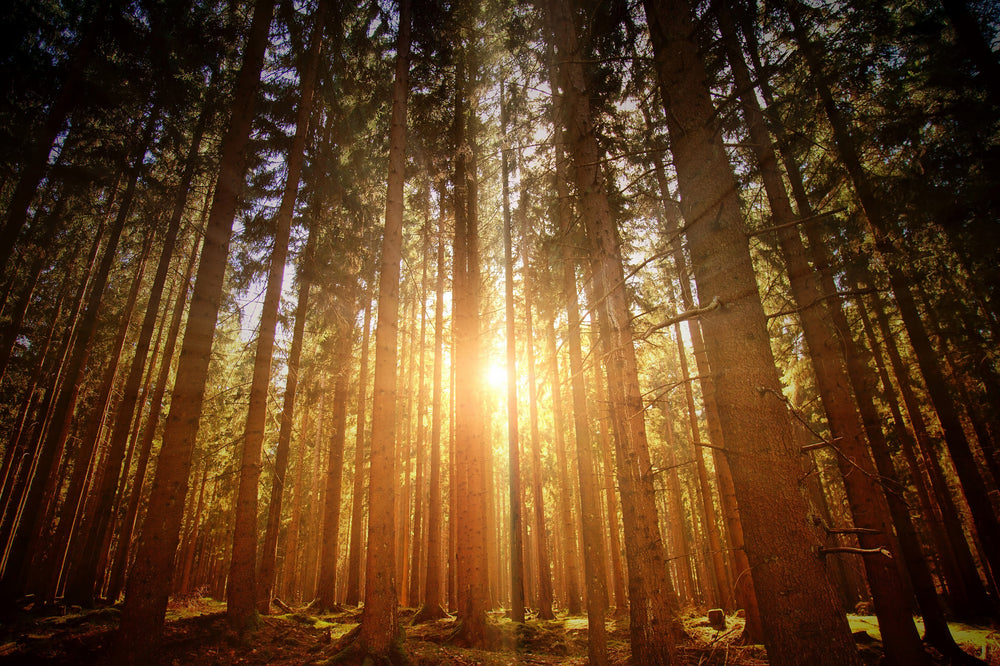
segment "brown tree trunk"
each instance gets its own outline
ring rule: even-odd
[[[566,606],[569,615],[579,615],[582,611],[582,598],[578,574],[579,552],[577,548],[576,525],[572,511],[573,505],[572,500],[573,486],[570,480],[567,445],[565,434],[563,402],[554,320],[550,318],[546,332],[546,340],[551,378],[552,414],[559,490],[557,507],[560,536],[562,575]]]
[[[310,225],[301,263],[297,301],[294,317],[293,335],[287,362],[287,375],[282,410],[279,419],[278,445],[275,454],[269,506],[260,563],[257,576],[257,611],[266,615],[269,611],[275,585],[277,546],[294,416],[294,411],[302,349],[312,281],[314,249],[318,233],[315,223]]]
[[[236,516],[233,537],[233,551],[227,589],[227,620],[239,633],[249,628],[256,612],[257,591],[256,586],[258,490],[260,478],[261,457],[267,413],[267,403],[277,321],[292,221],[304,156],[322,41],[326,3],[321,0],[316,9],[308,56],[300,73],[301,87],[297,110],[295,131],[286,162],[287,171],[280,205],[276,217],[273,249],[270,255],[266,289],[262,305],[249,399],[249,407],[240,465],[239,483],[236,498]]]
[[[510,162],[510,150],[507,144],[507,131],[508,113],[504,98],[503,84],[501,81],[501,120],[504,145],[502,152],[502,195],[505,283],[507,416],[507,426],[509,458],[510,530],[510,569],[511,617],[514,622],[523,623],[525,618],[524,554],[522,510],[522,492],[520,462],[520,442],[518,430],[515,317],[512,233],[509,186]]]
[[[92,607],[97,572],[83,564],[80,558],[79,538],[88,539],[83,550],[83,559],[88,557],[87,547],[92,545],[96,550],[97,544],[90,544],[90,539],[100,505],[93,512],[89,509],[85,512],[81,502],[89,475],[107,474],[94,464],[94,454],[98,449],[101,439],[102,427],[108,414],[118,368],[132,316],[144,276],[146,260],[155,234],[149,231],[134,279],[119,319],[119,329],[111,348],[111,356],[105,368],[82,439],[74,455],[73,472],[62,506],[59,526],[49,542],[47,555],[42,561],[51,565],[43,597],[48,601],[54,597],[72,536],[74,558],[67,566],[67,586],[65,595],[71,603]],[[79,532],[81,526],[87,526],[87,532]],[[110,513],[112,507],[104,509]]]
[[[282,567],[283,585],[283,592],[288,602],[298,601],[300,595],[299,574],[301,567],[299,560],[299,542],[304,540],[301,535],[302,529],[302,509],[303,499],[306,494],[305,481],[305,469],[306,463],[305,452],[307,447],[308,435],[310,431],[312,410],[304,410],[300,424],[303,434],[297,442],[296,451],[295,473],[291,514],[285,548],[286,554]],[[307,391],[303,391],[306,397],[310,396]]]
[[[184,498],[188,489],[191,462],[205,390],[213,336],[218,315],[234,215],[246,172],[245,151],[248,142],[275,0],[258,0],[255,5],[242,65],[234,93],[227,133],[222,142],[219,177],[205,234],[205,240],[193,295],[171,402],[147,514],[128,586],[116,648],[116,661],[120,663],[146,663],[161,635],[181,523]]]
[[[336,355],[337,374],[334,389],[333,432],[330,438],[328,464],[326,478],[319,572],[315,596],[309,608],[315,612],[325,612],[336,608],[336,592],[341,503],[344,448],[346,437],[346,424],[350,368],[350,353],[354,338],[356,315],[354,305],[345,303],[347,312],[347,323],[339,333],[340,338]]]
[[[607,392],[600,368],[600,364],[594,363],[594,380],[595,392],[603,406],[599,411],[598,419],[600,426],[601,454],[603,459],[603,487],[608,518],[609,546],[616,615],[622,615],[627,612],[628,602],[622,558],[618,502],[614,481],[615,477],[614,460],[611,450],[611,419],[608,411]]]
[[[748,558],[751,563],[769,659],[774,664],[804,663],[857,664],[859,658],[846,621],[817,553],[818,543],[807,521],[806,508],[797,486],[798,454],[768,339],[765,316],[758,292],[731,168],[722,142],[701,56],[692,38],[691,8],[687,2],[671,0],[662,3],[644,2],[677,173],[693,268],[702,300],[717,299],[723,305],[701,314],[706,348],[717,390],[720,419],[744,526]],[[768,518],[775,514],[784,516],[779,523]],[[810,637],[823,635],[822,642]]]
[[[571,220],[568,201],[560,199],[558,206],[559,227],[563,240],[562,260],[563,264],[562,288],[567,314],[567,337],[570,361],[570,371],[578,478],[580,493],[584,562],[587,596],[588,636],[588,655],[591,664],[603,664],[608,662],[605,616],[607,611],[607,599],[605,562],[606,554],[600,500],[600,491],[596,476],[593,447],[587,403],[581,335],[581,321],[576,280],[576,261],[571,253],[568,238],[571,228]],[[562,189],[567,189],[563,180]],[[561,175],[557,167],[557,178]]]
[[[963,530],[964,521],[953,499],[940,462],[938,446],[933,443],[921,409],[920,402],[911,383],[908,367],[901,356],[882,301],[877,291],[872,293],[873,310],[904,402],[919,450],[924,458],[934,497],[936,498],[949,544],[958,560],[958,569],[967,590],[973,591],[975,601],[969,610],[980,615],[988,615],[993,612],[984,588],[968,541]],[[865,275],[866,284],[872,284],[871,275]]]
[[[439,216],[437,250],[434,348],[435,352],[432,385],[431,444],[428,494],[429,498],[427,521],[427,549],[425,561],[424,590],[423,605],[414,618],[414,624],[444,617],[442,568],[442,532],[441,445],[443,370],[445,256],[444,249],[444,236],[446,187],[442,181],[439,186]]]
[[[592,247],[591,262],[599,298],[606,313],[608,355],[605,360],[614,418],[617,422],[618,481],[621,494],[629,571],[630,631],[633,659],[646,664],[672,663],[674,657],[674,627],[676,600],[666,569],[666,556],[659,530],[652,475],[630,318],[626,298],[622,260],[600,165],[602,160],[594,132],[587,87],[570,7],[565,0],[554,0],[549,3],[551,27],[560,64],[561,112],[574,167],[580,210]]]
[[[114,500],[120,477],[129,471],[122,464],[152,336],[169,267],[175,252],[177,238],[197,163],[203,134],[212,114],[212,106],[206,103],[198,117],[180,181],[177,185],[172,210],[146,306],[146,312],[135,348],[135,352],[130,370],[122,391],[122,396],[112,428],[108,456],[108,466],[102,473],[93,515],[95,520],[91,525],[67,586],[67,592],[76,602],[89,605],[93,600],[93,588],[102,572],[98,565],[104,552],[101,546],[109,537],[114,525]],[[214,87],[209,83],[209,92]]]
[[[366,402],[368,386],[368,373],[371,321],[371,299],[366,294],[361,353],[358,392],[355,412],[357,421],[355,441],[354,475],[352,497],[352,508],[348,562],[347,585],[345,596],[345,604],[356,607],[360,601],[362,524],[364,515],[365,461]]]
[[[117,601],[124,585],[133,535],[145,481],[146,472],[151,454],[153,441],[157,431],[177,340],[186,304],[190,281],[198,254],[198,240],[191,249],[188,262],[172,312],[163,357],[151,398],[151,407],[139,446],[139,453],[128,501],[118,528],[119,547],[112,564],[107,596],[111,600]]]
[[[531,250],[528,239],[527,208],[527,187],[522,192],[521,206],[522,248],[524,267],[525,346],[526,346],[530,435],[531,439],[533,520],[532,528],[533,532],[538,584],[538,597],[537,601],[539,618],[545,620],[553,619],[553,590],[543,488],[536,373],[534,331],[532,307],[532,291],[535,287],[533,278],[534,272],[530,256]]]
[[[456,542],[456,588],[460,626],[455,639],[466,646],[483,648],[487,643],[486,614],[490,607],[487,520],[490,485],[486,462],[487,455],[481,403],[479,325],[479,298],[480,280],[478,236],[477,163],[470,129],[472,112],[470,101],[476,69],[471,46],[463,44],[457,57],[455,122],[452,131],[455,152],[453,186],[455,229],[453,262],[453,333],[455,340],[455,466]]]
[[[871,590],[887,656],[896,662],[918,664],[927,662],[916,628],[909,616],[909,595],[900,569],[889,554],[899,555],[892,537],[888,505],[880,487],[875,483],[876,471],[885,479],[894,478],[894,472],[880,426],[875,422],[868,430],[877,461],[870,455],[838,341],[850,337],[850,329],[835,330],[818,277],[809,265],[778,165],[775,149],[764,120],[731,18],[724,7],[718,11],[724,44],[740,97],[752,144],[766,192],[794,299],[799,307],[799,315],[822,403],[827,415],[832,439],[856,527],[865,531],[857,535],[860,548],[879,552],[862,558]],[[913,576],[920,566],[929,585],[927,604],[936,604],[933,587],[910,522],[908,510],[902,507],[896,512],[898,529],[907,531],[904,545],[912,548],[902,551]],[[877,464],[881,452],[883,465]]]
[[[424,415],[426,404],[425,377],[426,335],[427,269],[430,242],[430,203],[431,191],[429,178],[426,183],[425,218],[422,234],[421,281],[419,300],[420,320],[420,329],[418,347],[417,405],[415,419],[416,432],[414,449],[415,463],[413,530],[408,597],[409,605],[415,606],[421,603],[420,586],[423,577],[421,563],[423,552],[424,461],[425,435]]]
[[[989,498],[988,491],[963,429],[958,410],[948,388],[935,351],[921,319],[907,277],[899,264],[903,260],[891,239],[892,223],[864,167],[847,122],[836,105],[818,53],[801,22],[797,0],[791,0],[783,3],[791,16],[796,43],[809,68],[811,76],[831,126],[838,153],[852,181],[878,252],[888,273],[889,281],[932,401],[941,423],[945,440],[952,457],[971,511],[978,535],[983,544],[988,566],[995,576],[1000,572],[1000,525]]]
[[[85,364],[96,327],[103,296],[117,252],[122,233],[132,211],[132,206],[146,150],[152,140],[160,113],[155,104],[148,114],[142,136],[134,145],[134,152],[127,176],[127,186],[120,199],[117,214],[111,228],[101,261],[93,277],[86,308],[75,328],[75,339],[66,366],[63,383],[51,411],[49,428],[40,442],[30,483],[25,494],[21,515],[11,539],[6,563],[0,583],[0,600],[11,600],[20,593],[27,578],[26,573],[35,546],[41,537],[46,509],[52,489],[51,485],[69,430],[76,404],[77,395],[84,376]]]
[[[357,650],[362,656],[371,655],[378,659],[388,659],[402,651],[395,577],[394,506],[396,491],[394,464],[395,426],[393,415],[397,402],[396,377],[399,289],[404,199],[407,99],[409,91],[409,77],[411,8],[409,0],[401,0],[390,130],[389,166],[384,233],[379,280],[378,317],[376,328],[371,458],[370,464],[368,546],[366,565],[364,607],[359,632]]]

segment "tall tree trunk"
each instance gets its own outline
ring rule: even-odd
[[[850,177],[868,222],[868,227],[888,274],[889,281],[933,404],[941,423],[945,440],[954,462],[980,538],[983,544],[988,566],[995,576],[1000,576],[1000,524],[992,507],[987,488],[964,432],[958,410],[950,393],[935,351],[922,321],[910,288],[910,282],[900,265],[903,260],[891,239],[892,223],[886,210],[876,195],[873,184],[862,164],[861,158],[847,122],[838,108],[832,93],[818,52],[802,23],[797,0],[786,0],[783,4],[791,16],[795,40],[806,63],[832,129],[838,153]]]
[[[302,503],[306,494],[305,481],[306,452],[308,435],[310,431],[312,410],[304,410],[300,419],[300,427],[303,434],[297,442],[296,451],[295,473],[291,514],[285,546],[286,556],[283,563],[282,571],[284,595],[289,602],[297,601],[300,596],[299,574],[301,567],[299,560],[300,549],[299,542],[305,540],[302,536]],[[310,395],[304,391],[305,395]]]
[[[720,134],[716,130],[716,112],[712,104],[702,59],[694,40],[690,4],[677,0],[658,3],[644,2],[671,142],[694,272],[703,302],[714,296],[722,305],[702,314],[703,333],[717,391],[720,419],[744,526],[748,558],[751,563],[769,659],[776,664],[820,663],[857,664],[858,656],[847,622],[819,557],[816,535],[807,523],[806,507],[797,487],[798,469],[796,443],[781,392],[741,216],[736,186]],[[776,513],[785,517],[778,523],[768,518]]]
[[[963,530],[964,520],[952,497],[939,457],[939,448],[932,440],[921,409],[921,404],[911,383],[908,366],[901,356],[880,296],[877,291],[872,293],[872,309],[883,338],[886,352],[889,357],[919,449],[927,465],[927,471],[933,492],[942,514],[942,521],[950,545],[958,559],[958,568],[967,590],[975,590],[973,598],[977,600],[970,609],[977,614],[988,615],[993,612],[984,588],[968,541]],[[873,285],[871,274],[863,273],[866,285]]]
[[[397,343],[400,265],[402,255],[403,193],[405,170],[407,100],[409,91],[411,7],[409,0],[401,0],[390,130],[389,166],[384,234],[381,257],[375,350],[371,459],[370,463],[368,547],[366,565],[364,607],[359,632],[358,652],[385,660],[402,651],[395,577],[394,506],[396,491],[394,463],[395,428]]]
[[[175,349],[186,304],[190,281],[197,257],[199,257],[197,238],[190,251],[190,255],[173,309],[162,360],[151,399],[151,407],[139,445],[139,453],[128,501],[118,528],[119,547],[112,564],[107,598],[116,601],[123,588],[130,554],[132,550],[132,539],[145,483],[146,472],[159,422]]]
[[[918,664],[927,662],[916,628],[909,616],[909,596],[900,570],[891,554],[899,555],[892,539],[888,505],[880,487],[875,483],[876,471],[887,480],[895,476],[879,423],[871,424],[869,441],[884,454],[883,465],[873,462],[851,390],[851,384],[843,361],[839,339],[850,337],[850,329],[836,331],[817,274],[810,267],[780,171],[776,151],[765,123],[730,15],[724,7],[718,14],[728,58],[741,99],[744,115],[771,211],[794,299],[799,308],[799,315],[822,403],[828,419],[832,439],[855,525],[863,531],[857,535],[860,547],[879,553],[862,557],[871,590],[887,656],[896,662]],[[925,579],[929,584],[927,605],[936,604],[936,596],[910,522],[908,510],[896,511],[898,530],[908,529],[905,543],[916,550],[902,550],[912,575],[918,567],[924,567]]]
[[[352,497],[352,507],[348,561],[347,586],[345,596],[345,604],[356,607],[360,601],[362,524],[364,515],[364,499],[366,459],[365,453],[366,410],[372,302],[366,293],[359,377],[358,392],[355,412],[357,421],[355,443],[354,475]]]
[[[533,516],[533,534],[538,584],[538,617],[544,620],[554,619],[552,577],[550,567],[549,539],[545,511],[539,423],[535,354],[532,291],[535,287],[534,272],[532,261],[532,246],[529,241],[528,230],[528,187],[523,188],[520,201],[522,250],[524,269],[525,345],[526,349],[530,435],[531,441]]]
[[[334,389],[333,430],[329,444],[329,457],[326,477],[319,573],[314,601],[309,606],[315,612],[328,611],[336,607],[337,571],[341,505],[344,447],[346,438],[346,419],[347,415],[351,352],[356,328],[356,313],[354,303],[343,303],[349,315],[339,335],[336,364],[337,374]]]
[[[443,371],[445,257],[444,246],[445,205],[446,193],[445,183],[441,182],[438,187],[439,197],[439,216],[437,249],[434,347],[435,351],[432,386],[431,445],[428,494],[429,498],[427,520],[427,550],[425,559],[424,594],[422,607],[414,619],[414,624],[444,617],[443,598],[442,527],[441,448]]]
[[[6,564],[0,583],[0,599],[10,600],[20,592],[34,544],[40,537],[45,513],[47,490],[66,439],[75,408],[77,394],[84,375],[85,363],[96,327],[102,299],[116,256],[120,238],[131,213],[134,197],[146,150],[152,139],[159,116],[159,107],[155,105],[148,114],[142,136],[135,145],[135,150],[127,176],[127,186],[121,198],[115,220],[108,234],[108,238],[100,264],[93,278],[86,308],[76,326],[76,338],[66,365],[65,379],[52,408],[49,427],[37,453],[34,471],[23,502],[22,516],[12,537]]]
[[[307,238],[301,261],[298,296],[294,317],[293,335],[287,362],[287,375],[282,409],[279,422],[279,429],[265,533],[257,579],[257,608],[260,613],[269,613],[275,580],[278,536],[279,531],[288,461],[294,418],[295,398],[299,382],[299,372],[313,272],[313,258],[318,232],[316,222],[309,226]]]
[[[120,360],[134,309],[142,284],[146,261],[155,234],[149,231],[136,273],[119,319],[119,328],[111,348],[111,354],[91,408],[92,412],[74,457],[73,472],[62,507],[59,527],[49,541],[47,561],[54,565],[49,572],[48,587],[42,592],[47,601],[54,597],[64,563],[67,547],[73,538],[74,545],[69,552],[79,554],[78,539],[84,536],[88,539],[97,517],[96,510],[85,512],[80,502],[87,484],[88,472],[98,478],[105,472],[94,464],[93,459],[101,440],[102,428],[108,412]],[[75,556],[69,565],[66,593],[70,602],[87,606],[93,605],[93,592],[97,572],[85,570]],[[87,532],[80,532],[81,525],[87,527]]]
[[[574,490],[569,474],[569,459],[571,455],[567,449],[562,391],[554,318],[549,318],[546,334],[546,340],[551,388],[552,413],[557,474],[559,490],[557,508],[560,531],[559,538],[561,550],[562,578],[567,611],[571,615],[579,615],[582,611],[582,596],[579,579],[578,564],[580,559],[578,551],[572,497]]]
[[[414,451],[416,469],[413,495],[414,503],[413,531],[408,596],[409,605],[415,606],[421,603],[420,586],[423,577],[421,563],[423,548],[424,465],[425,431],[424,415],[426,408],[425,373],[426,337],[427,268],[430,242],[430,208],[431,188],[429,178],[426,183],[425,215],[424,226],[422,230],[421,282],[419,299],[420,327],[418,350],[417,406],[415,418],[416,433]]]
[[[614,418],[618,422],[617,431],[618,480],[621,493],[629,574],[630,630],[633,658],[642,663],[665,664],[674,661],[676,596],[667,574],[665,551],[659,530],[652,473],[628,305],[626,300],[624,270],[601,167],[602,156],[596,140],[585,78],[570,6],[568,0],[551,0],[549,4],[550,19],[559,63],[562,123],[566,130],[565,140],[571,151],[580,210],[592,248],[591,264],[602,307],[607,312],[608,354],[606,361]]]
[[[507,425],[509,461],[510,525],[510,563],[511,617],[514,622],[523,623],[525,618],[525,605],[522,508],[522,492],[520,462],[520,445],[518,425],[515,319],[512,231],[509,188],[510,160],[510,149],[507,143],[508,110],[504,98],[504,89],[501,81],[501,120],[504,145],[501,149],[503,228],[505,279]]]
[[[473,123],[473,110],[469,108],[476,71],[472,45],[463,44],[457,57],[455,122],[452,131],[456,157],[454,161],[454,203],[455,235],[453,256],[455,365],[455,482],[453,489],[456,499],[456,573],[458,614],[461,625],[455,639],[471,647],[484,647],[487,643],[486,614],[489,608],[488,509],[490,482],[487,471],[480,377],[479,310],[480,275],[478,241],[477,162],[469,125]]]
[[[235,211],[247,168],[245,152],[248,142],[275,0],[257,0],[233,100],[228,128],[221,146],[220,172],[209,217],[171,402],[144,526],[129,581],[116,648],[116,660],[121,663],[146,663],[161,635],[182,517],[183,504],[188,488],[192,457],[204,397],[213,336],[217,320]]]
[[[205,104],[197,120],[182,175],[175,192],[173,206],[150,291],[144,319],[139,334],[131,367],[122,391],[122,396],[112,428],[108,456],[108,467],[103,472],[94,511],[95,521],[91,525],[66,590],[79,603],[92,603],[93,589],[99,575],[98,566],[102,551],[101,545],[105,542],[113,525],[113,504],[119,478],[129,470],[121,468],[151,340],[169,267],[175,251],[177,238],[198,160],[203,133],[212,115],[212,105]]]
[[[282,197],[275,221],[276,228],[273,249],[271,253],[254,362],[236,502],[236,514],[233,538],[233,552],[227,589],[227,620],[239,633],[251,626],[256,608],[256,561],[258,494],[262,450],[267,413],[267,401],[271,376],[271,364],[292,220],[302,167],[322,42],[326,2],[321,0],[316,7],[308,55],[300,73],[301,89],[297,110],[295,131],[286,162],[287,170]]]

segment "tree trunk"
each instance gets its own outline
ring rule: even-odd
[[[132,316],[142,283],[147,258],[155,235],[149,230],[136,273],[119,319],[119,329],[111,348],[111,354],[91,408],[92,412],[75,455],[73,472],[63,505],[59,526],[49,542],[49,555],[44,560],[54,565],[49,572],[48,587],[42,592],[47,601],[54,598],[68,545],[74,544],[70,552],[80,554],[78,539],[84,536],[88,539],[82,553],[85,559],[89,554],[87,550],[99,507],[85,512],[80,502],[87,484],[88,471],[99,478],[107,473],[92,462],[101,439],[102,427],[107,417],[118,368]],[[97,572],[86,566],[87,559],[80,560],[74,557],[67,567],[67,585],[65,595],[69,602],[89,607],[93,605]],[[79,532],[81,525],[88,527],[86,533]]]
[[[394,464],[395,427],[397,342],[400,266],[402,254],[403,192],[405,169],[407,99],[409,90],[410,28],[410,0],[401,0],[390,130],[389,166],[384,235],[382,247],[375,349],[373,410],[369,494],[368,550],[366,564],[364,607],[360,626],[358,650],[362,656],[371,655],[380,659],[388,659],[402,651],[395,577],[394,506],[396,490]]]
[[[425,435],[424,415],[426,410],[425,374],[426,336],[427,267],[430,242],[430,204],[431,190],[429,177],[426,184],[425,214],[424,227],[422,231],[421,281],[419,301],[420,319],[420,330],[418,346],[417,408],[415,418],[416,433],[414,451],[416,466],[413,497],[414,501],[413,531],[409,582],[408,599],[411,606],[416,606],[421,603],[420,586],[423,577],[421,563],[423,552],[424,461]]]
[[[129,499],[119,526],[119,547],[112,565],[107,598],[116,601],[123,588],[132,544],[132,540],[153,443],[158,427],[176,344],[187,301],[187,294],[196,259],[199,255],[197,241],[191,249],[188,262],[173,309],[162,360],[151,399],[151,407],[139,446],[139,456],[133,478]]]
[[[717,390],[720,419],[744,526],[748,558],[751,563],[769,659],[773,664],[813,663],[857,664],[859,658],[846,621],[817,553],[818,543],[807,521],[806,508],[797,487],[798,454],[769,343],[765,316],[758,292],[732,171],[722,142],[701,56],[691,37],[693,30],[689,3],[676,0],[655,4],[644,2],[671,142],[694,272],[704,306],[711,296],[723,305],[701,315],[706,348]],[[775,514],[785,516],[779,523],[768,518]]]
[[[113,527],[115,493],[121,476],[128,472],[122,465],[151,340],[169,267],[175,251],[177,238],[198,160],[203,133],[212,115],[212,105],[205,104],[196,123],[180,181],[175,192],[173,206],[152,284],[150,288],[146,312],[135,348],[135,352],[130,370],[122,390],[122,396],[112,428],[108,456],[108,466],[102,473],[100,486],[96,491],[97,498],[93,514],[95,521],[91,525],[67,588],[67,593],[79,603],[92,604],[93,587],[103,572],[98,567],[103,551],[102,544],[106,542]],[[210,82],[208,91],[214,87]]]
[[[286,162],[287,170],[281,202],[277,213],[274,243],[271,253],[254,362],[236,502],[236,514],[233,538],[233,552],[227,590],[227,620],[240,634],[253,623],[256,609],[256,561],[258,494],[262,450],[267,413],[267,400],[271,376],[271,364],[293,213],[298,192],[314,92],[325,18],[325,2],[320,1],[316,9],[308,56],[300,74],[302,80],[294,134]]]
[[[881,448],[883,465],[874,464],[869,452],[838,342],[850,336],[850,328],[838,331],[834,327],[817,274],[809,265],[778,165],[775,149],[764,120],[731,18],[724,7],[718,13],[728,58],[741,99],[743,112],[767,196],[794,299],[799,307],[799,315],[822,403],[828,419],[833,445],[856,527],[866,530],[857,536],[861,548],[880,552],[862,558],[871,590],[887,656],[896,662],[918,664],[927,662],[917,631],[907,611],[910,605],[901,570],[887,553],[899,554],[890,533],[889,509],[880,487],[875,484],[876,470],[884,479],[894,478],[894,472],[879,424],[874,422],[868,431],[873,449]],[[923,565],[926,581],[930,582],[907,510],[896,511],[898,529],[908,528],[906,544],[916,549],[903,551],[912,575]],[[932,582],[927,604],[937,604]]]
[[[234,93],[228,129],[221,146],[220,173],[205,234],[205,240],[190,309],[168,417],[146,518],[129,582],[116,649],[116,660],[120,663],[146,663],[161,635],[181,523],[184,498],[187,493],[193,452],[205,390],[213,336],[218,315],[230,240],[237,202],[246,174],[245,150],[248,142],[275,0],[258,0],[255,5],[242,65]]]
[[[299,372],[313,272],[313,259],[318,231],[315,222],[309,226],[306,243],[301,260],[298,295],[294,318],[293,336],[287,362],[287,375],[282,409],[279,421],[279,429],[265,533],[257,579],[257,611],[265,614],[269,613],[275,582],[277,547],[290,446],[294,419],[295,398],[298,387]]]
[[[544,501],[538,407],[533,316],[532,309],[532,291],[535,287],[531,251],[529,243],[527,213],[528,190],[525,186],[520,201],[524,272],[525,344],[526,348],[530,434],[531,441],[533,515],[533,531],[538,583],[538,614],[540,619],[549,620],[555,617],[552,609],[553,601],[553,589],[550,565],[549,541]]]
[[[433,370],[431,432],[431,446],[428,495],[429,499],[427,522],[427,549],[425,561],[424,596],[422,607],[414,619],[414,624],[444,617],[442,574],[442,530],[441,445],[443,371],[445,257],[444,246],[445,204],[446,192],[445,185],[442,181],[438,186],[439,198],[439,216],[436,271],[435,329],[434,336],[435,353]]]
[[[607,315],[608,332],[606,365],[614,417],[617,422],[618,481],[621,494],[629,571],[630,629],[633,659],[646,664],[672,663],[674,656],[674,627],[676,600],[666,569],[666,555],[659,531],[652,475],[628,304],[626,300],[624,270],[601,167],[602,157],[596,140],[585,78],[570,7],[566,0],[552,0],[549,5],[551,27],[558,56],[562,98],[560,106],[573,163],[580,210],[592,248],[591,262],[599,298]]]
[[[455,121],[452,129],[455,152],[453,183],[455,229],[453,263],[453,333],[455,341],[455,483],[453,489],[457,511],[454,517],[456,528],[456,588],[460,626],[455,638],[464,645],[481,648],[487,645],[486,614],[490,605],[489,584],[487,504],[490,484],[487,472],[480,378],[479,311],[480,272],[478,243],[477,164],[474,145],[468,128],[473,114],[470,105],[476,69],[471,47],[462,45],[457,64]]]
[[[365,308],[357,400],[355,413],[357,422],[355,441],[354,475],[352,497],[352,506],[350,540],[348,560],[347,587],[345,595],[345,604],[356,607],[360,601],[362,524],[364,515],[365,459],[366,403],[368,384],[368,373],[372,304],[369,296],[365,295]]]
[[[11,600],[21,591],[34,545],[40,537],[47,505],[48,488],[67,437],[76,404],[76,397],[84,375],[85,363],[96,327],[102,299],[117,252],[118,245],[126,223],[130,216],[135,193],[146,150],[152,139],[159,116],[159,109],[155,105],[148,114],[142,136],[135,145],[135,151],[127,176],[127,186],[121,198],[115,220],[108,234],[108,238],[100,264],[93,278],[86,308],[76,327],[76,338],[66,365],[65,380],[52,407],[49,427],[40,445],[36,458],[34,471],[23,502],[21,517],[11,539],[7,560],[0,583],[0,599]]]
[[[326,479],[319,575],[314,600],[310,605],[311,610],[318,613],[336,608],[336,590],[341,503],[344,449],[346,437],[346,423],[350,369],[350,352],[353,344],[356,318],[354,304],[346,304],[348,313],[347,322],[339,333],[340,337],[336,354],[337,375],[334,388],[333,431],[329,445],[329,455]]]
[[[996,577],[1000,571],[1000,524],[992,507],[987,488],[964,432],[958,410],[950,394],[935,351],[920,317],[907,277],[899,264],[902,260],[891,239],[892,223],[865,170],[847,122],[836,105],[817,51],[801,22],[797,0],[783,2],[792,19],[795,40],[805,60],[831,126],[838,153],[850,177],[868,222],[868,227],[888,274],[888,278],[933,404],[941,422],[945,440],[954,462],[980,538],[983,544],[988,566]]]

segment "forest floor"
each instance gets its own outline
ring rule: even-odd
[[[164,641],[155,663],[163,665],[206,665],[321,664],[336,653],[338,641],[360,621],[360,611],[353,609],[315,616],[305,610],[263,617],[255,632],[240,639],[227,628],[224,604],[209,599],[193,599],[182,602],[172,602],[168,610]],[[500,644],[492,651],[463,649],[448,642],[456,626],[452,617],[411,627],[412,610],[401,611],[406,635],[405,649],[414,666],[437,664],[496,666],[510,664],[587,664],[587,618],[561,616],[549,621],[529,619],[520,630],[510,621],[496,614],[492,619]],[[45,664],[70,666],[105,663],[118,621],[119,609],[111,607],[88,611],[55,607],[49,614],[26,612],[0,622],[0,664]],[[754,666],[768,664],[763,646],[742,644],[743,619],[734,616],[726,617],[726,629],[712,628],[706,617],[691,610],[682,619],[685,637],[678,646],[680,664]],[[1000,666],[1000,635],[995,629],[953,625],[955,637],[965,650],[992,665]],[[865,664],[880,664],[882,656],[876,619],[869,616],[849,616]],[[627,664],[630,657],[627,618],[610,618],[607,622],[609,655],[612,664]]]

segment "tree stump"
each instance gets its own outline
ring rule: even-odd
[[[726,628],[726,622],[724,610],[716,608],[708,611],[708,620],[710,625],[717,630],[722,630]]]

